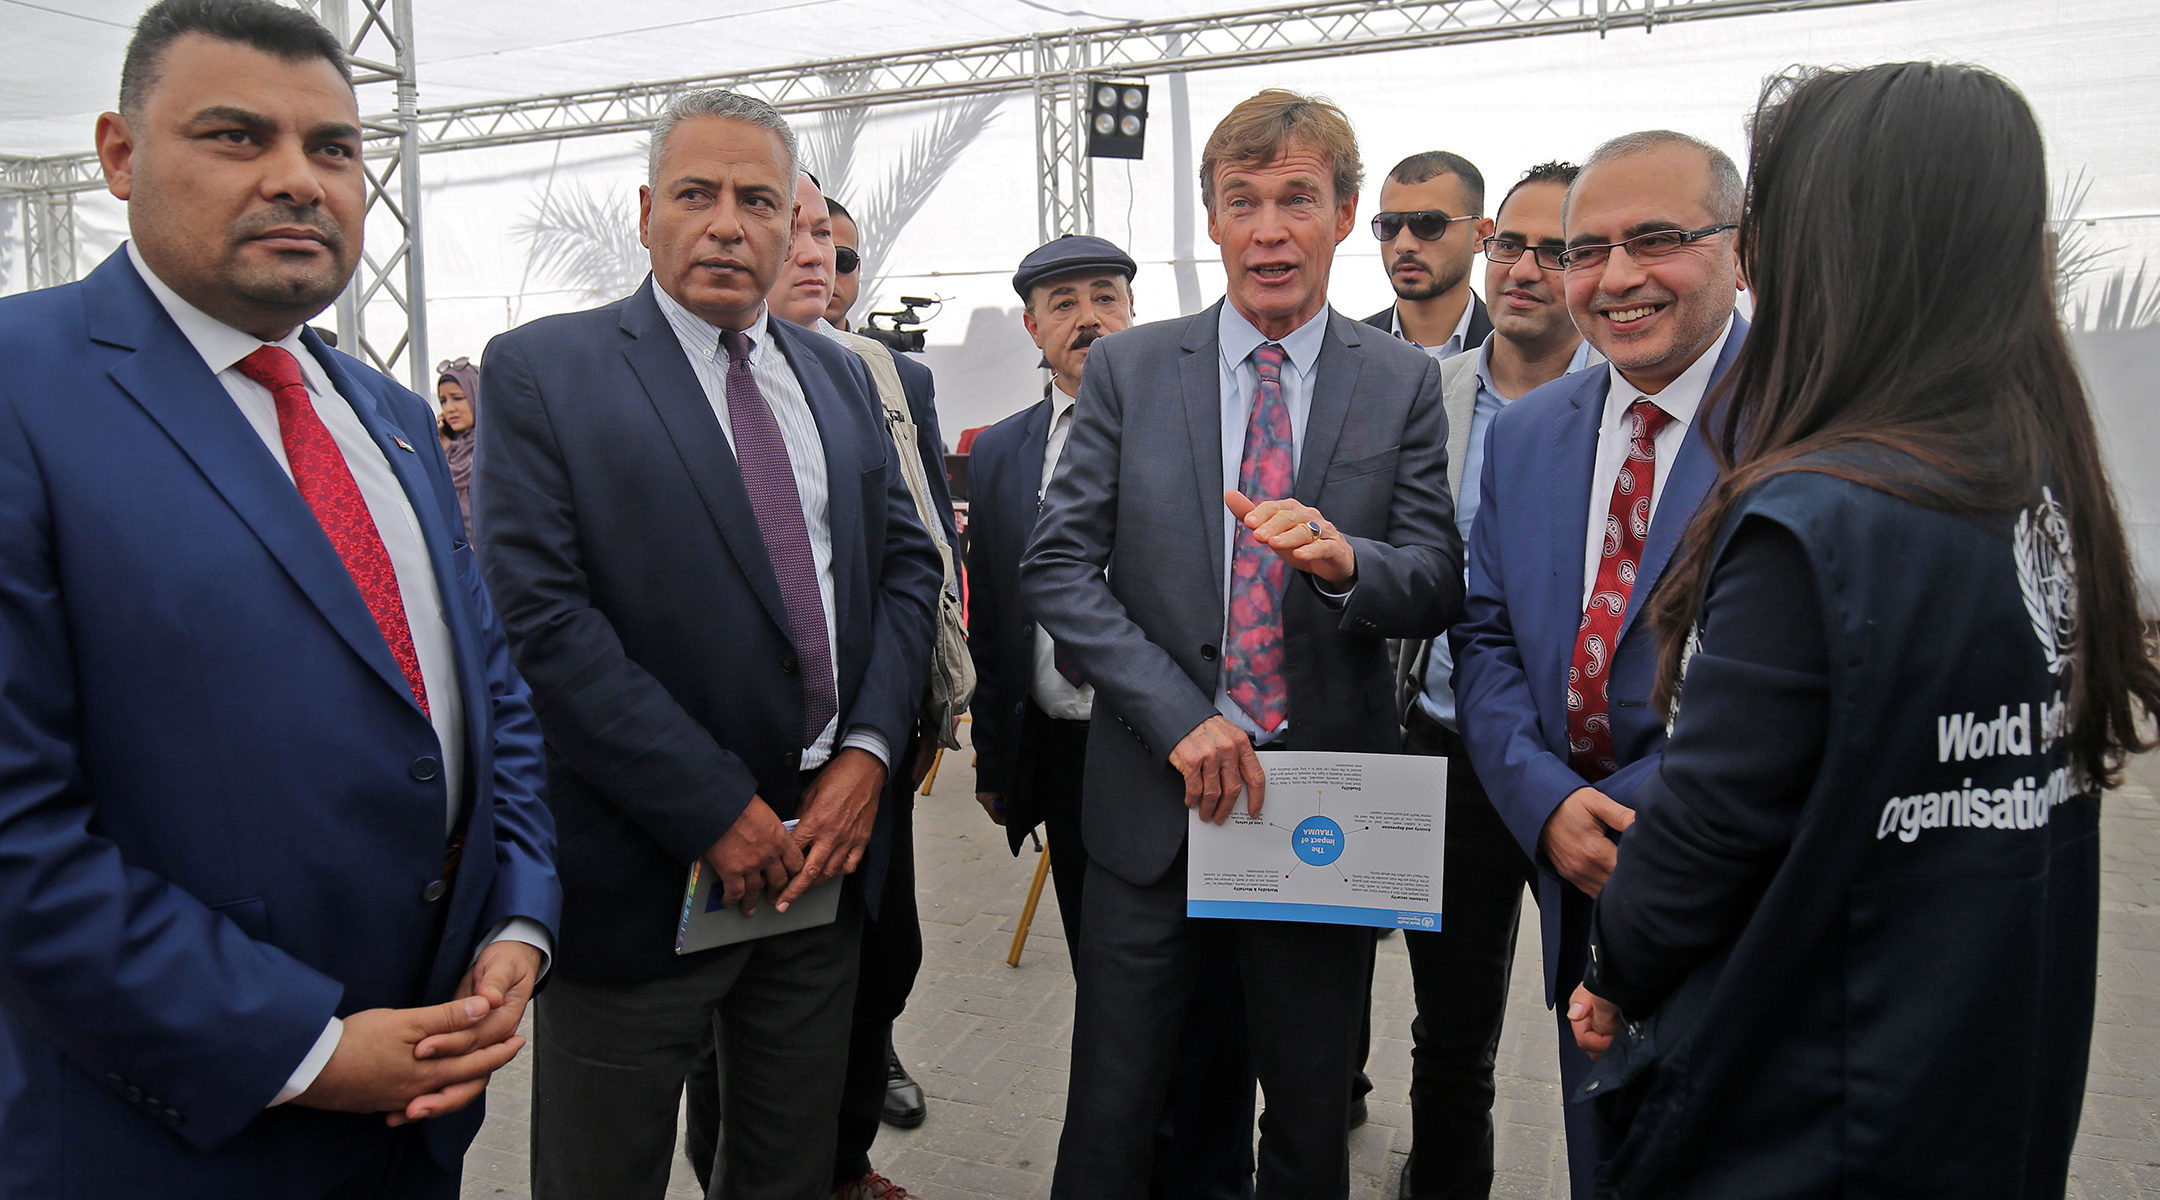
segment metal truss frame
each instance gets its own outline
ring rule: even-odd
[[[760,97],[784,112],[799,114],[1027,90],[1034,97],[1039,231],[1045,240],[1062,232],[1093,232],[1093,175],[1085,152],[1085,78],[1096,73],[1145,76],[1566,33],[1598,33],[1690,21],[1899,2],[1895,0],[1326,0],[921,49],[892,55],[807,62],[761,69],[424,109],[414,105],[410,0],[299,0],[329,23],[352,2],[366,12],[359,33],[348,38],[356,63],[397,86],[396,113],[370,120],[370,210],[380,207],[397,222],[393,252],[366,264],[352,294],[355,334],[360,310],[377,297],[393,300],[410,315],[423,303],[416,155],[640,131],[649,125],[669,96],[691,88],[722,87]],[[45,202],[99,185],[95,160],[72,156],[55,159],[0,158],[0,200],[12,191]],[[426,355],[423,323],[409,321],[410,331],[383,356],[367,350],[380,367],[408,354],[417,381]],[[72,254],[35,239],[30,257],[50,282],[73,275]],[[373,33],[387,41],[391,55],[363,63],[359,50]],[[35,231],[56,232],[59,222],[49,216]],[[851,82],[844,91],[827,90],[835,77]]]

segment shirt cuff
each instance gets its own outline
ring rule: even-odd
[[[1331,585],[1323,581],[1319,577],[1308,572],[1306,577],[1317,597],[1332,610],[1339,611],[1344,608],[1355,591],[1357,585],[1354,576],[1349,587],[1339,592],[1334,590]]]
[[[275,1107],[286,1104],[307,1090],[314,1083],[332,1056],[342,1037],[342,1020],[332,1016],[312,1047],[267,1107]]]
[[[858,724],[849,727],[841,743],[841,748],[857,748],[872,753],[889,771],[891,764],[891,754],[889,745],[884,735],[873,727],[866,724]]]
[[[542,961],[535,977],[536,983],[547,974],[552,958],[552,937],[544,926],[531,918],[513,917],[505,920],[480,943],[473,956],[473,962],[487,946],[499,941],[515,941],[532,946],[540,952]]]

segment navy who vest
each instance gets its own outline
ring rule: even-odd
[[[2070,765],[2063,736],[2074,616],[2068,513],[2049,490],[2015,513],[1957,516],[1816,472],[1793,472],[1770,479],[1739,503],[1718,549],[1750,514],[1771,519],[1795,533],[1812,568],[1826,629],[1831,709],[1823,756],[1787,853],[1737,937],[1702,965],[1599,1064],[1585,1090],[1620,1137],[1600,1171],[1600,1194],[1629,1197],[2062,1197],[2080,1108],[2094,1011],[2099,885],[2098,799]]]

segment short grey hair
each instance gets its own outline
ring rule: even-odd
[[[656,185],[667,141],[675,126],[686,120],[711,117],[738,121],[773,132],[781,142],[786,155],[786,175],[792,180],[798,172],[798,151],[795,135],[778,111],[764,101],[739,93],[717,88],[681,93],[670,98],[651,126],[648,153],[648,184]]]
[[[1745,204],[1745,190],[1741,175],[1733,160],[1720,149],[1697,137],[1671,130],[1649,130],[1620,135],[1601,144],[1581,166],[1576,183],[1571,183],[1568,192],[1569,203],[1580,178],[1596,166],[1611,161],[1675,146],[1689,147],[1704,156],[1709,176],[1709,190],[1703,201],[1713,220],[1719,223],[1739,222]]]

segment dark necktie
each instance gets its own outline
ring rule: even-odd
[[[1287,716],[1287,691],[1280,605],[1286,566],[1281,556],[1253,539],[1240,523],[1233,539],[1225,661],[1226,693],[1266,735],[1275,731]],[[1291,423],[1280,379],[1286,353],[1277,343],[1265,343],[1254,352],[1258,383],[1241,462],[1238,489],[1254,502],[1290,497],[1293,487]]]
[[[270,391],[275,402],[281,438],[294,482],[353,580],[424,715],[430,712],[427,696],[395,572],[371,514],[341,451],[315,410],[297,360],[282,347],[263,345],[236,364],[241,373]]]
[[[800,668],[804,713],[802,746],[811,746],[838,711],[828,631],[811,544],[791,462],[780,428],[751,371],[749,339],[740,331],[722,330],[720,337],[728,355],[726,394],[736,457],[781,594]]]
[[[1649,529],[1656,468],[1654,438],[1671,417],[1646,397],[1633,402],[1626,415],[1630,428],[1630,450],[1616,479],[1605,523],[1602,551],[1592,594],[1584,612],[1568,678],[1567,709],[1571,766],[1588,782],[1601,780],[1619,769],[1609,714],[1608,695],[1610,668]]]

